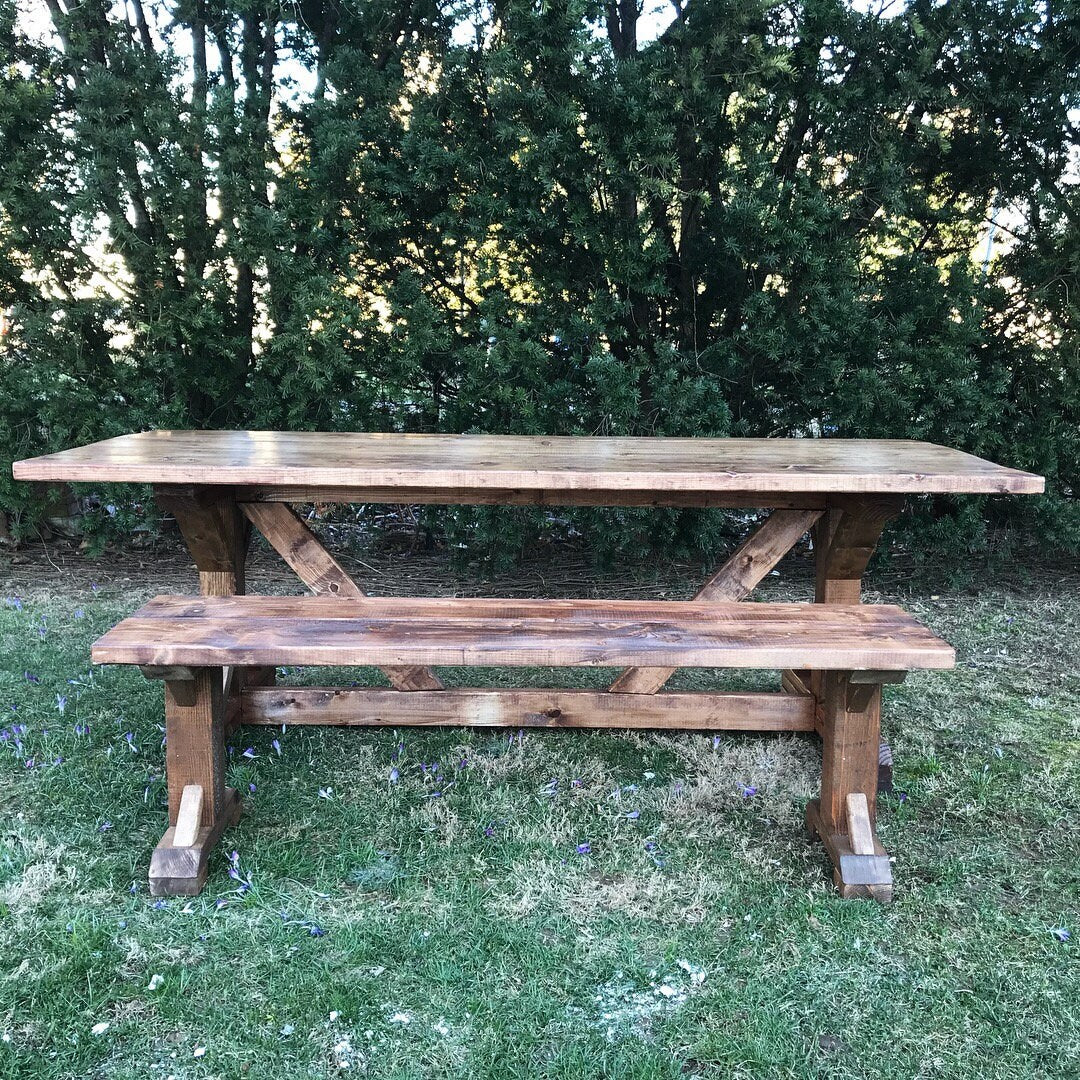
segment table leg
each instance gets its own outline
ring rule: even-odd
[[[225,713],[224,682],[222,668],[191,668],[188,678],[165,679],[166,757],[170,826],[152,855],[149,879],[151,895],[197,895],[206,880],[208,854],[225,829],[239,817],[240,801],[236,791],[225,786],[226,757],[224,745]]]
[[[244,570],[250,532],[246,518],[242,515],[230,490],[193,486],[155,487],[155,499],[160,508],[174,517],[198,570],[201,594],[205,596],[228,596],[245,592]]]
[[[820,603],[841,604],[857,604],[861,602],[861,582],[868,563],[878,543],[885,524],[903,510],[903,498],[891,496],[853,496],[833,503],[816,524],[813,532],[816,568],[815,600]]]
[[[821,798],[808,803],[806,815],[807,829],[821,838],[834,864],[834,880],[843,898],[866,897],[886,902],[892,899],[892,878],[888,856],[878,841],[875,830],[878,753],[880,738],[881,683],[858,683],[859,672],[827,672],[823,673],[822,724],[823,756]]]
[[[245,594],[245,567],[250,538],[251,527],[229,488],[189,486],[159,486],[155,488],[155,500],[160,508],[174,517],[198,571],[201,595],[217,597]],[[239,695],[245,686],[272,685],[275,680],[274,668],[247,668],[226,675],[227,697],[227,727],[231,729],[238,715]]]
[[[903,510],[903,496],[873,495],[869,496],[852,496],[835,500],[815,526],[813,534],[816,568],[815,601],[819,603],[840,604],[860,604],[862,580],[868,564],[878,544],[885,525]],[[802,683],[817,697],[820,706],[824,691],[821,672],[800,673]],[[887,746],[882,746],[883,756],[891,762],[891,754]],[[888,782],[891,786],[891,763],[888,770]]]

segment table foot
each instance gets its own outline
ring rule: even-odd
[[[849,831],[845,833],[829,828],[822,819],[819,800],[811,800],[806,807],[806,827],[808,832],[822,841],[834,866],[833,881],[843,899],[872,899],[882,903],[889,903],[893,897],[893,886],[890,861],[887,853],[878,840],[865,812],[866,800],[858,793],[849,798]]]
[[[241,808],[240,797],[234,788],[226,788],[222,812],[211,826],[198,826],[202,797],[201,789],[196,785],[189,785],[185,790],[176,825],[168,828],[152,854],[149,876],[149,888],[151,896],[194,896],[199,894],[205,884],[209,854],[226,829],[238,821]],[[197,797],[188,793],[193,789],[199,792]]]

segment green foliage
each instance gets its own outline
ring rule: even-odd
[[[1080,361],[1076,337],[1080,227],[1075,196],[1076,111],[1080,106],[1078,7],[1011,0],[913,1],[878,12],[834,1],[690,0],[652,42],[635,5],[513,0],[473,8],[391,3],[175,2],[143,18],[144,5],[56,4],[49,35],[16,24],[14,0],[0,0],[0,138],[11,150],[0,165],[0,300],[14,327],[0,348],[0,459],[12,458],[149,425],[625,434],[895,437],[938,441],[1049,476],[1042,500],[928,501],[920,518],[925,535],[978,546],[988,524],[1075,549],[1080,531]],[[428,513],[453,543],[512,557],[538,531],[584,533],[598,552],[640,545],[704,552],[717,538],[716,514],[456,510]],[[33,493],[0,476],[0,506],[16,514],[32,509]]]

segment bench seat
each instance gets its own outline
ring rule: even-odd
[[[954,649],[897,606],[643,601],[231,596],[219,598],[163,596],[153,599],[98,640],[91,649],[94,662],[160,667],[339,665],[638,666],[900,671],[953,667]]]
[[[166,764],[170,825],[151,858],[150,893],[193,895],[203,887],[211,848],[240,812],[240,795],[226,784],[226,734],[233,724],[447,724],[580,727],[646,727],[729,730],[817,731],[823,740],[821,798],[807,805],[807,827],[825,843],[842,896],[891,897],[891,864],[874,831],[882,683],[897,682],[911,669],[952,667],[954,649],[897,606],[865,605],[565,600],[235,596],[219,597],[160,596],[106,633],[91,648],[95,663],[139,665],[145,676],[165,681]],[[784,669],[783,693],[699,692],[625,693],[615,681],[608,690],[446,690],[428,665],[619,667],[665,676],[678,667]],[[275,667],[378,665],[397,688],[276,686]]]

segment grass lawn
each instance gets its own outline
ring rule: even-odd
[[[371,1077],[505,1078],[1076,1077],[1080,1071],[1080,585],[1075,578],[1015,588],[987,583],[977,595],[911,596],[894,585],[874,597],[900,601],[958,647],[957,671],[916,675],[885,691],[885,731],[896,755],[898,797],[883,801],[879,833],[895,858],[896,900],[890,907],[836,899],[823,852],[802,836],[803,805],[818,784],[819,748],[811,737],[477,731],[246,729],[232,739],[231,782],[245,793],[245,815],[214,857],[202,897],[154,901],[144,886],[151,850],[166,826],[161,687],[126,669],[90,670],[88,644],[154,590],[146,580],[118,578],[104,561],[94,588],[85,574],[15,581],[0,606],[0,799],[0,1077]],[[493,681],[544,684],[552,672],[493,672]],[[606,672],[561,673],[563,685],[604,685]],[[685,672],[683,686],[721,685],[711,673]],[[735,685],[775,686],[775,674],[751,674]],[[232,850],[246,889],[228,875]],[[408,567],[390,585],[409,591]]]

